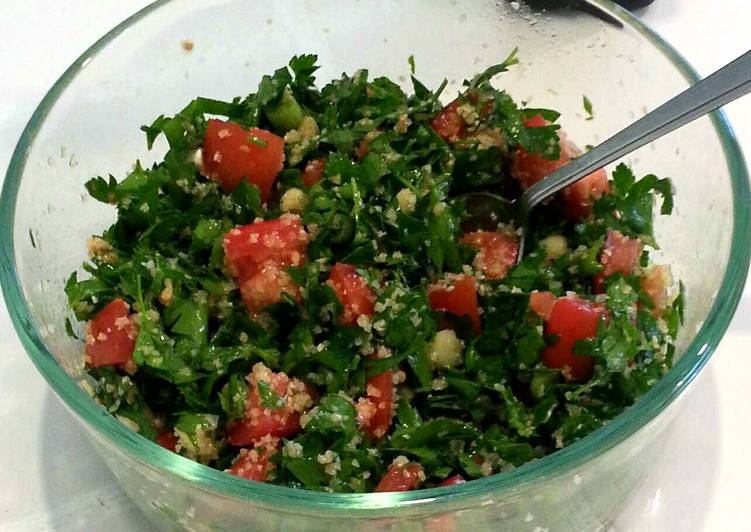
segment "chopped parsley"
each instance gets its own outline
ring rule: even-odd
[[[583,95],[583,106],[584,110],[587,115],[585,120],[592,120],[594,117],[592,104],[589,98],[585,95]]]

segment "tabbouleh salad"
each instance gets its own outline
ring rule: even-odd
[[[410,57],[412,95],[386,77],[371,79],[365,69],[315,88],[316,55],[295,56],[287,66],[263,77],[255,93],[227,102],[198,97],[174,117],[161,116],[144,129],[149,147],[163,134],[170,148],[162,162],[146,169],[139,162],[122,181],[97,176],[85,185],[91,197],[117,207],[117,222],[90,240],[85,280],[73,273],[65,286],[71,309],[86,324],[85,361],[95,399],[122,423],[173,452],[249,480],[331,492],[399,491],[452,484],[503,472],[551,453],[593,431],[631,405],[670,369],[682,311],[682,290],[673,289],[668,266],[650,264],[648,249],[657,247],[653,234],[653,202],[660,195],[662,215],[672,209],[671,182],[650,175],[637,179],[626,165],[589,175],[534,211],[525,256],[517,265],[517,234],[513,226],[471,227],[463,194],[487,190],[511,198],[581,153],[556,124],[558,112],[521,106],[490,80],[517,62],[515,54],[471,78],[446,107],[439,101],[448,83],[432,91],[416,79]]]

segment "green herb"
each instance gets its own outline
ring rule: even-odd
[[[587,114],[586,120],[591,120],[594,118],[592,104],[588,97],[585,94],[583,97],[583,105],[584,109]]]

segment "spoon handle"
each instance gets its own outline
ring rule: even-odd
[[[624,156],[658,138],[746,94],[751,91],[751,50],[704,79],[700,81],[600,144],[549,175],[526,190],[520,198],[520,210],[525,213],[543,200],[594,171]]]

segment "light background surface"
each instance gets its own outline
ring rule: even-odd
[[[149,524],[126,498],[73,419],[43,381],[23,351],[2,304],[0,314],[0,531],[58,530],[69,531],[119,530],[124,532],[151,530]],[[618,531],[722,531],[751,530],[747,517],[751,514],[747,489],[751,463],[748,450],[751,439],[751,286],[749,282],[732,326],[705,370],[692,387],[688,401],[669,442],[669,454],[662,459],[613,528]],[[5,0],[0,11],[0,165],[3,174],[19,135],[40,99],[69,64],[100,36],[123,19],[149,3],[144,0]],[[751,4],[746,0],[657,0],[652,7],[639,11],[643,19],[676,47],[703,76],[751,48]],[[746,154],[751,154],[751,96],[726,108]]]

